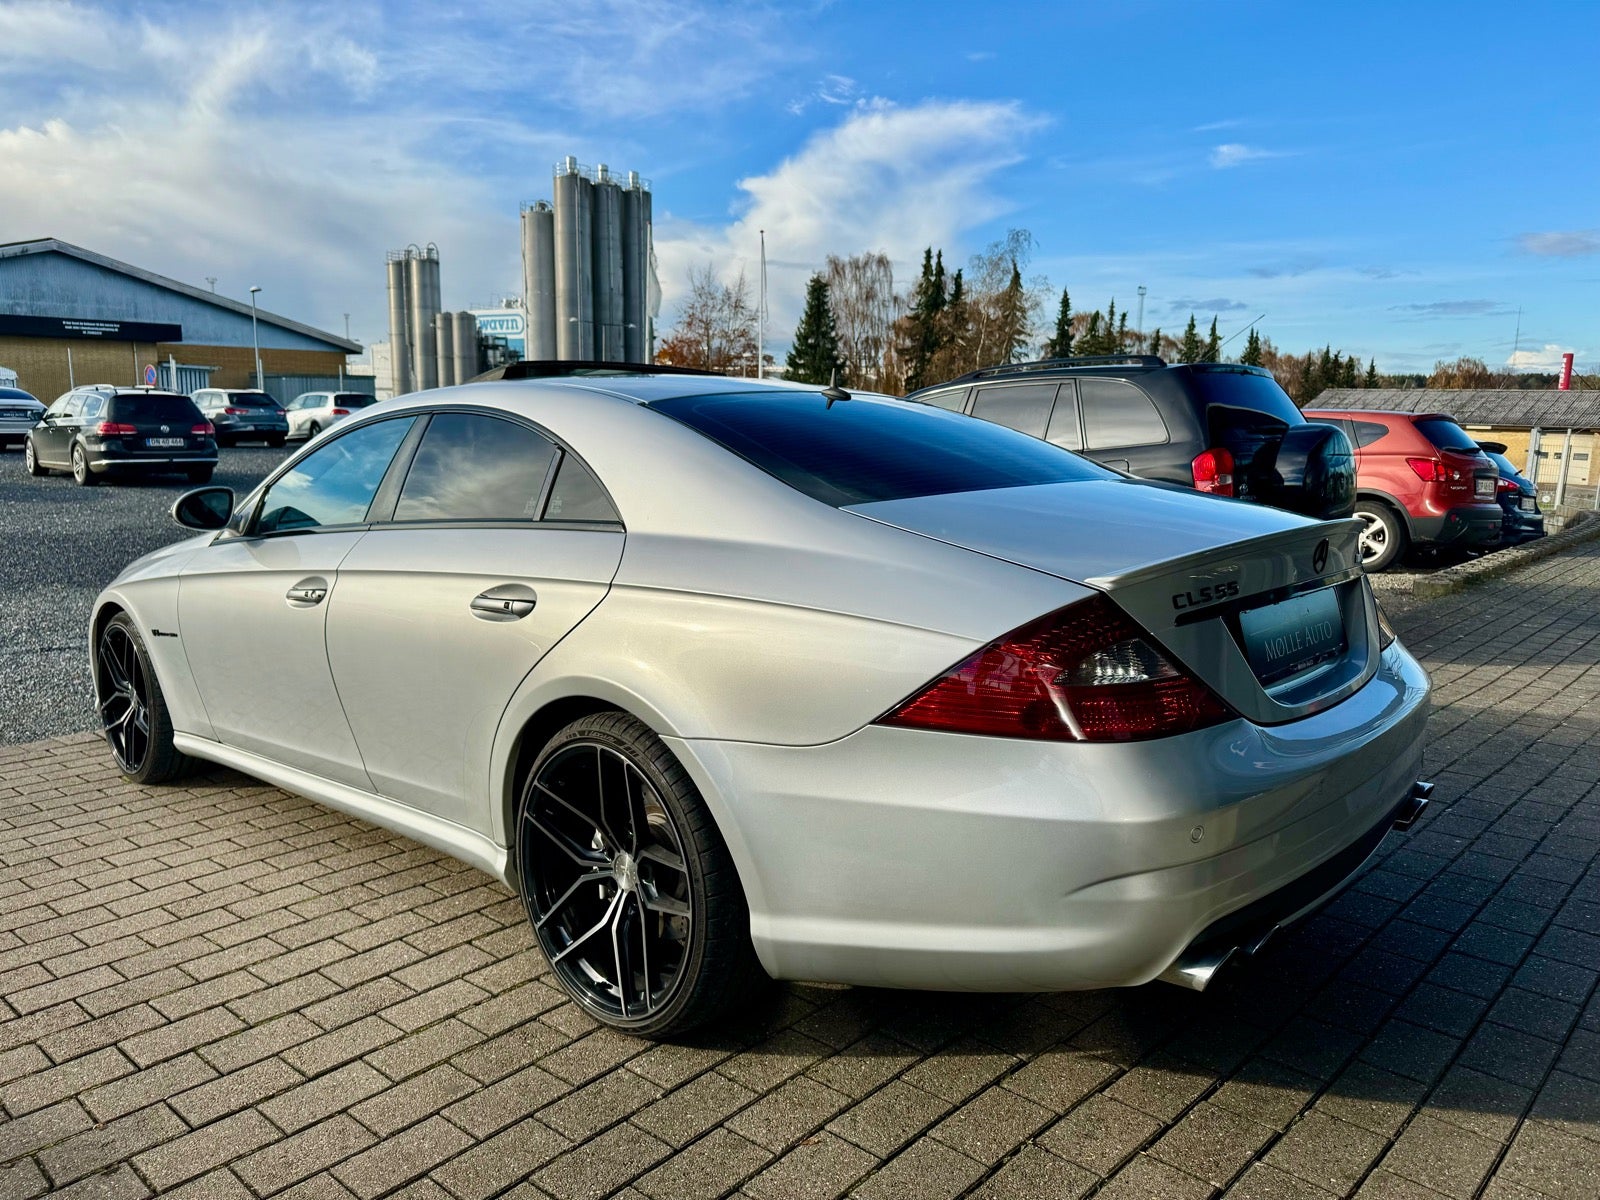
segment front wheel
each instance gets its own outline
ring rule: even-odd
[[[47,475],[47,470],[38,461],[31,438],[24,440],[24,464],[27,474],[37,477]]]
[[[1362,566],[1367,573],[1380,573],[1398,560],[1408,547],[1409,537],[1403,524],[1397,515],[1384,504],[1359,500],[1352,515],[1363,523],[1359,538],[1359,548]]]
[[[89,466],[84,449],[81,445],[74,445],[71,455],[71,468],[74,481],[80,486],[93,486],[99,482]]]
[[[106,624],[97,641],[94,664],[95,696],[102,729],[121,773],[129,780],[141,784],[162,783],[187,773],[193,762],[174,747],[172,723],[146,649],[134,621],[125,613],[119,613]]]
[[[589,1014],[611,1027],[651,1038],[679,1034],[714,1019],[765,979],[749,941],[749,913],[729,851],[691,780],[660,738],[631,716],[613,712],[583,717],[564,728],[547,744],[523,780],[515,843],[522,898],[539,945],[562,987]]]

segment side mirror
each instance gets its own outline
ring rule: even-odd
[[[184,493],[172,506],[171,515],[181,526],[206,531],[213,531],[225,527],[234,510],[235,498],[231,488],[218,486],[201,488]]]

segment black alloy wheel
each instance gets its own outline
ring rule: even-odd
[[[185,773],[191,761],[174,748],[172,724],[145,648],[132,619],[122,612],[106,624],[99,637],[95,655],[94,674],[97,709],[104,733],[123,776],[138,783],[158,783]]]
[[[542,951],[564,989],[593,1016],[611,1026],[647,1036],[665,1036],[701,1024],[750,991],[738,981],[764,979],[748,940],[748,911],[727,849],[682,767],[653,733],[625,713],[605,713],[576,721],[551,740],[524,780],[515,839],[522,897]]]
[[[71,468],[74,481],[80,486],[93,486],[99,482],[89,466],[83,446],[74,444],[71,454]]]

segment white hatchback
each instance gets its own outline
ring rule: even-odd
[[[370,406],[376,402],[375,397],[361,393],[330,391],[317,391],[300,394],[285,407],[288,420],[288,436],[290,440],[307,439],[314,437],[324,429],[356,411]]]

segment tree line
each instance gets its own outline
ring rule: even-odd
[[[1357,357],[1330,346],[1296,355],[1281,351],[1252,324],[1244,341],[1229,349],[1214,316],[1204,333],[1192,312],[1180,335],[1130,329],[1127,308],[1119,310],[1114,297],[1103,311],[1075,312],[1067,287],[1057,296],[1044,276],[1025,276],[1036,244],[1028,230],[1014,229],[954,270],[946,267],[942,249],[928,246],[910,294],[896,293],[890,260],[881,251],[828,259],[808,281],[805,303],[783,371],[789,379],[900,394],[945,381],[978,368],[1043,358],[1146,354],[1181,363],[1234,361],[1266,368],[1298,403],[1307,404],[1327,387],[1404,386],[1409,377],[1382,376],[1372,358],[1363,366]],[[662,341],[657,361],[736,374],[756,374],[758,312],[742,272],[732,283],[722,283],[709,266],[691,272],[689,293],[680,305],[676,328]],[[1038,340],[1048,299],[1055,301],[1047,335]]]

